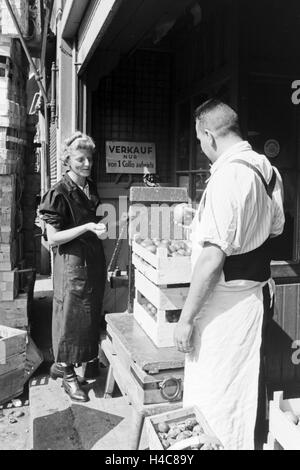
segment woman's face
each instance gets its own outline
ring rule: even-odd
[[[68,162],[71,171],[80,177],[85,178],[90,176],[93,161],[93,157],[91,151],[84,149],[79,149],[75,150],[71,150]]]

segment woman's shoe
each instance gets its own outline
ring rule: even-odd
[[[88,402],[89,398],[86,392],[80,388],[80,385],[77,378],[76,374],[72,374],[74,375],[65,375],[63,379],[63,387],[65,391],[69,396],[72,400],[79,402]]]
[[[64,378],[65,366],[59,363],[53,363],[50,369],[50,373],[49,371],[50,376],[53,380],[57,380],[59,378],[63,379]],[[81,377],[77,376],[78,380],[81,385],[87,384],[87,382]]]

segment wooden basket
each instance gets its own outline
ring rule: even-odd
[[[214,434],[200,410],[196,407],[186,407],[181,409],[145,418],[145,423],[148,436],[149,448],[151,450],[181,450],[185,449],[188,450],[193,444],[196,445],[197,437],[193,438],[193,437],[180,441],[179,441],[167,448],[163,445],[159,436],[158,425],[161,423],[165,423],[170,426],[181,423],[191,418],[195,418],[204,431],[199,437],[198,441],[201,441],[206,444],[216,445],[223,449],[221,441]]]

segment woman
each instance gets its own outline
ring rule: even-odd
[[[48,241],[53,250],[53,280],[54,288],[52,330],[53,349],[55,360],[50,372],[52,378],[62,377],[64,390],[75,401],[85,402],[89,400],[87,393],[82,389],[74,370],[74,365],[78,363],[85,363],[97,358],[100,331],[101,309],[104,292],[106,273],[106,264],[101,239],[106,230],[105,224],[97,223],[96,210],[100,201],[95,187],[89,178],[91,171],[93,154],[95,147],[93,140],[88,136],[79,131],[66,140],[62,161],[69,169],[60,181],[46,193],[40,206],[40,215],[46,223]]]

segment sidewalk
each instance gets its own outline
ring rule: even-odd
[[[85,386],[90,398],[89,402],[82,404],[72,402],[61,387],[61,378],[56,381],[49,378],[47,371],[47,366],[52,361],[51,344],[51,316],[52,294],[52,282],[50,278],[38,278],[35,285],[34,302],[32,317],[32,336],[37,345],[43,353],[47,364],[30,382],[29,396],[30,408],[30,442],[29,447],[34,450],[130,450],[132,408],[117,389],[113,398],[104,399],[103,396],[108,368],[100,368],[100,375],[97,380],[91,381]],[[143,434],[140,447],[142,449],[148,446]],[[81,367],[76,372],[81,375]]]

